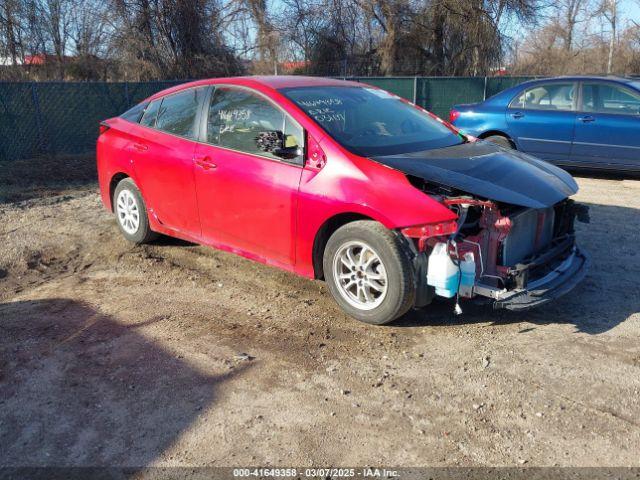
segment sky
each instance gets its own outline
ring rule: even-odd
[[[621,0],[621,4],[620,6],[622,11],[621,13],[623,18],[633,20],[639,24],[640,24],[640,1],[636,0]]]

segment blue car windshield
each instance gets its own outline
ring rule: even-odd
[[[466,139],[426,113],[402,101],[397,97],[381,90],[364,87],[296,87],[279,90],[297,105],[310,117],[314,120],[334,139],[351,152],[366,157],[401,154],[447,147],[463,143]]]

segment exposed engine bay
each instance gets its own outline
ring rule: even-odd
[[[586,272],[588,258],[576,248],[573,221],[589,222],[588,208],[567,198],[551,206],[543,208],[524,207],[481,198],[452,188],[439,185],[408,175],[408,179],[414,186],[454,211],[458,217],[457,221],[439,227],[439,231],[429,230],[403,229],[402,234],[414,240],[418,289],[416,307],[428,304],[435,295],[459,299],[492,300],[495,307],[516,310],[538,305],[567,291],[583,277],[575,272]],[[460,305],[456,303],[457,314],[461,312]],[[565,283],[569,277],[572,281],[571,285]],[[551,290],[558,294],[550,297]]]

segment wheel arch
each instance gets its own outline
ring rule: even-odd
[[[494,130],[489,130],[482,133],[478,135],[478,138],[482,139],[486,138],[490,136],[502,136],[510,140],[511,141],[513,141],[509,134],[502,130],[492,129]]]
[[[323,260],[324,253],[328,240],[334,232],[343,226],[354,221],[365,220],[371,220],[376,221],[375,219],[362,213],[350,212],[342,212],[327,219],[320,227],[315,235],[312,250],[312,257],[314,276],[315,279],[324,279]]]
[[[495,130],[489,130],[478,135],[478,138],[483,139],[485,139],[491,136],[501,136],[505,138],[515,146],[517,146],[517,145],[513,138],[507,133],[503,130],[497,130],[493,129]]]
[[[116,188],[119,182],[126,178],[132,178],[127,173],[121,172],[117,172],[111,176],[109,183],[109,191],[108,202],[109,210],[113,213],[113,197]]]

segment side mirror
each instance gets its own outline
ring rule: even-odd
[[[263,132],[259,132],[255,140],[256,145],[259,150],[269,153],[284,159],[293,159],[302,154],[302,152],[299,146],[287,147],[285,145],[285,134],[281,131],[265,131]]]

